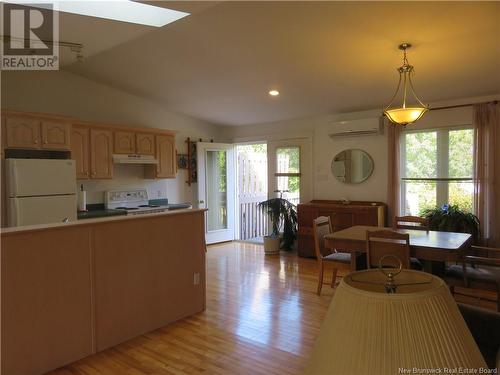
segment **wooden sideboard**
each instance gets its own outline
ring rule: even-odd
[[[298,205],[298,255],[304,257],[315,257],[313,233],[313,220],[320,216],[330,216],[334,232],[340,230],[356,225],[385,226],[386,222],[386,204],[379,202],[371,202],[355,201],[345,204],[340,201],[328,200],[314,200],[310,202]]]

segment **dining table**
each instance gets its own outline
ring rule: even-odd
[[[325,235],[324,239],[326,248],[330,250],[335,250],[339,252],[348,252],[356,256],[351,256],[351,271],[355,271],[357,267],[356,257],[361,253],[366,253],[366,231],[393,230],[402,233],[409,233],[410,255],[413,257],[423,261],[424,271],[432,273],[434,264],[438,262],[457,261],[461,259],[461,255],[463,251],[469,248],[472,242],[472,234],[440,231],[429,231],[417,229],[397,229],[382,227],[357,225]]]

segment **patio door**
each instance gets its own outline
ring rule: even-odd
[[[204,208],[208,209],[205,216],[205,235],[207,244],[233,240],[235,235],[235,177],[234,154],[234,146],[230,144],[197,142],[198,174],[198,208]]]

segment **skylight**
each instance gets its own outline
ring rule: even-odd
[[[188,13],[128,0],[64,0],[60,1],[40,0],[0,0],[6,3],[25,4],[32,7],[43,8],[47,8],[53,4],[53,9],[62,12],[113,20],[157,27],[161,27],[180,19],[190,14]]]

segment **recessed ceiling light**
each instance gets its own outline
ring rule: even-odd
[[[0,0],[1,2],[19,4],[38,8],[53,9],[62,12],[113,20],[138,24],[157,27],[161,27],[189,15],[189,13],[179,11],[128,0],[108,0],[104,1],[94,0],[64,0],[60,1],[46,0]]]
[[[280,94],[278,90],[272,89],[274,90],[271,90],[268,92],[270,96],[278,96]]]

